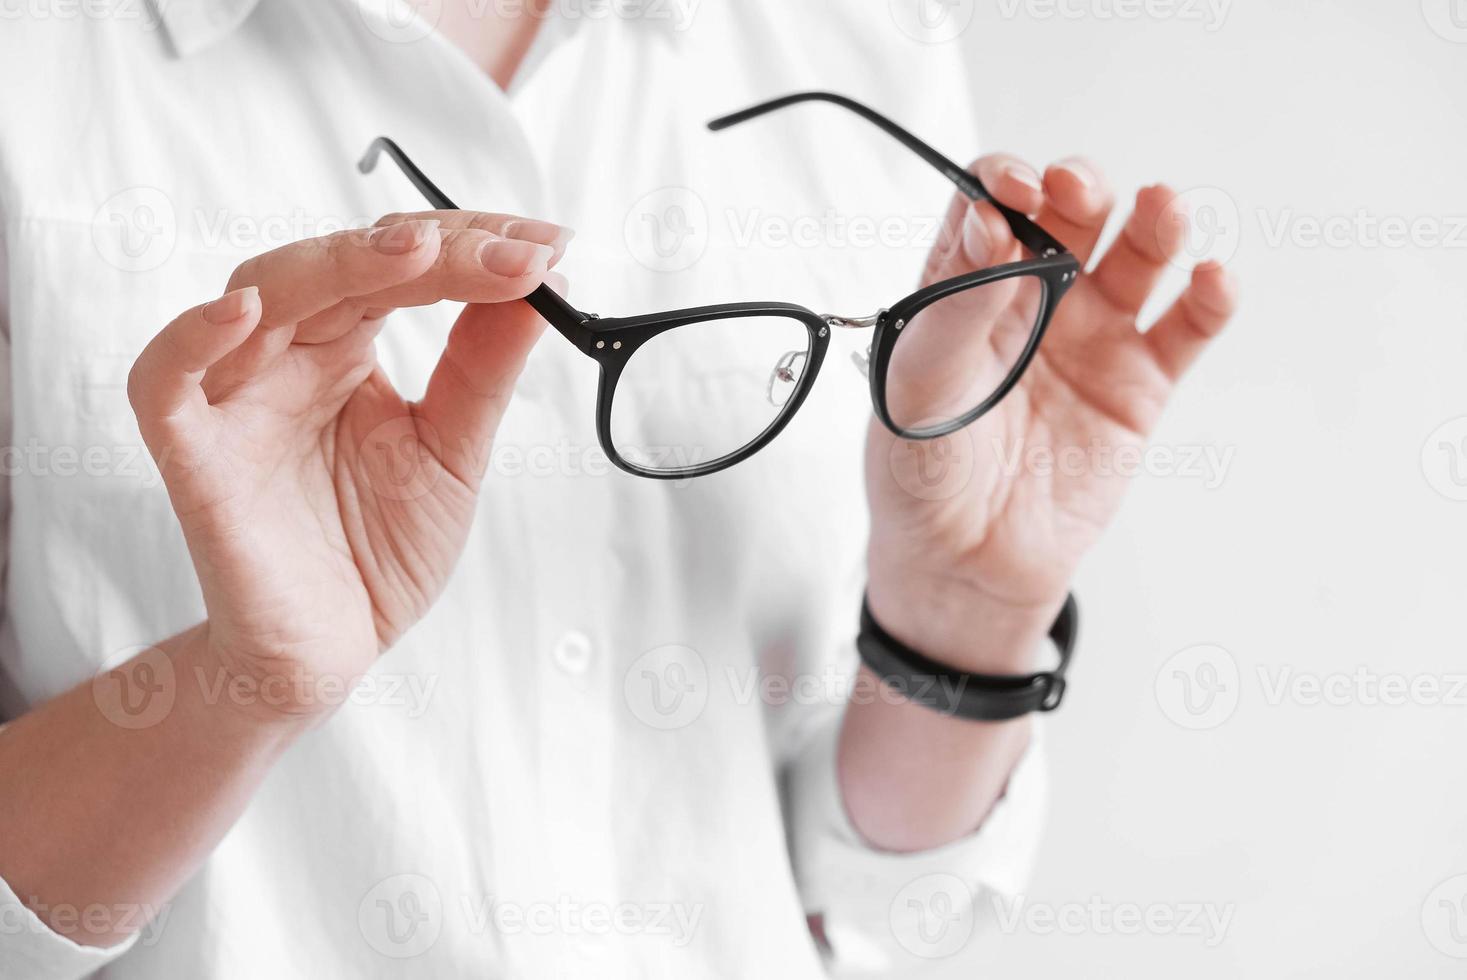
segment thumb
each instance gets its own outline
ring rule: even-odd
[[[1001,213],[989,201],[973,201],[960,193],[955,195],[944,220],[937,244],[930,254],[924,273],[923,285],[1022,258],[1021,248]],[[1011,155],[999,153],[982,157],[968,168],[1000,202],[1023,213],[1035,212],[1043,201],[1038,177],[1029,166]]]
[[[477,487],[483,475],[483,468],[492,441],[528,355],[546,326],[542,318],[523,300],[496,304],[468,304],[456,322],[418,408],[418,414],[435,429],[441,438],[442,464],[467,486]],[[565,277],[552,271],[545,279],[552,289],[565,294]]]
[[[1022,258],[1021,248],[1000,212],[989,201],[972,201],[958,194],[959,199],[945,218],[937,246],[929,255],[923,278],[924,285]]]

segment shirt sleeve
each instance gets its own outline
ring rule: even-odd
[[[125,953],[138,939],[138,932],[112,947],[94,947],[79,945],[56,932],[20,900],[4,880],[0,878],[0,976],[41,980],[80,980]],[[72,917],[80,915],[82,910],[58,909],[42,911]]]
[[[836,775],[836,748],[842,716],[836,712],[790,763],[787,782],[792,859],[806,914],[818,919],[830,976],[842,978],[874,977],[979,976],[1001,934],[1005,915],[1025,885],[1041,834],[1047,794],[1040,725],[1036,723],[1030,745],[1012,773],[1005,793],[976,833],[936,849],[914,853],[881,852],[864,842],[846,814]]]

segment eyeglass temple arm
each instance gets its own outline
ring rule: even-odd
[[[988,201],[1003,215],[1017,238],[1037,256],[1052,255],[1067,251],[1061,243],[1025,215],[995,200],[978,178],[905,129],[881,114],[850,98],[830,92],[808,91],[783,96],[717,118],[706,124],[710,130],[718,131],[785,107],[799,103],[819,101],[834,104],[853,112],[880,128],[919,156],[941,173],[970,199]]]
[[[374,140],[358,163],[358,170],[364,174],[374,171],[381,154],[386,153],[434,208],[440,210],[460,210],[458,206],[422,172],[392,139],[384,136]],[[526,302],[572,343],[583,349],[591,342],[591,334],[585,325],[590,317],[572,306],[549,286],[542,284],[525,298]]]

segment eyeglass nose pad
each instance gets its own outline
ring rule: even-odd
[[[851,358],[853,364],[863,377],[869,379],[871,353],[873,346],[869,345],[864,353],[860,351],[852,351]]]
[[[798,385],[808,353],[803,350],[786,351],[779,359],[771,372],[767,388],[767,398],[774,407],[783,407]]]

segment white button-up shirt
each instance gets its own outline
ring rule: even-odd
[[[929,854],[890,855],[866,847],[846,821],[832,752],[855,659],[852,641],[864,578],[863,432],[870,414],[865,381],[848,361],[870,338],[841,331],[811,397],[789,428],[760,455],[714,477],[671,483],[628,477],[609,466],[594,440],[595,365],[551,331],[535,351],[501,426],[476,523],[446,595],[348,697],[331,720],[290,749],[204,867],[121,948],[84,949],[57,935],[0,882],[0,976],[15,977],[201,978],[466,976],[791,977],[909,973],[934,965],[971,977],[999,932],[992,898],[1018,889],[1036,841],[1044,786],[1032,750],[979,833]],[[253,253],[425,203],[390,165],[362,177],[353,164],[375,135],[392,135],[461,206],[541,217],[579,230],[563,265],[579,308],[614,316],[723,301],[784,300],[860,316],[911,291],[952,188],[870,125],[829,106],[802,106],[717,134],[704,121],[762,98],[813,87],[841,91],[882,109],[961,160],[975,154],[959,52],[922,31],[901,2],[856,5],[846,0],[557,4],[508,94],[396,1],[174,0],[155,8],[128,3],[15,5],[0,32],[0,386],[7,507],[0,703],[11,718],[205,616],[190,559],[124,396],[125,374],[147,340],[180,310],[218,294],[233,267]],[[422,390],[455,311],[445,307],[395,313],[379,342],[383,366],[409,397]]]

